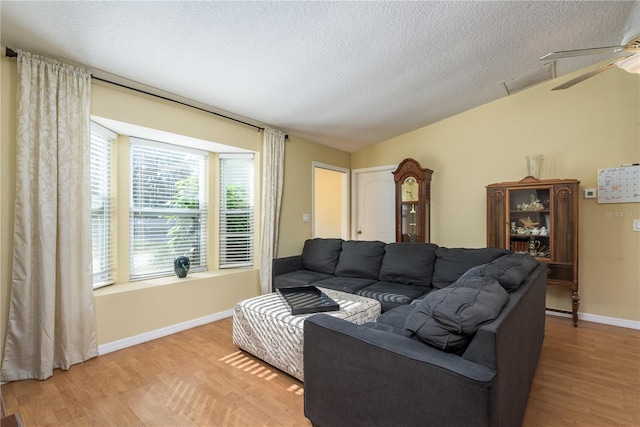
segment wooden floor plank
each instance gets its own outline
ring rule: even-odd
[[[231,341],[232,322],[230,318],[102,356],[72,367],[69,371],[56,371],[53,377],[45,381],[21,381],[2,385],[2,393],[8,413],[18,413],[24,426],[234,426],[307,427],[311,424],[303,415],[304,388],[301,382],[235,347]],[[578,329],[573,327],[571,320],[548,315],[545,342],[531,391],[523,423],[523,427],[586,426],[640,426],[640,331],[580,321]]]

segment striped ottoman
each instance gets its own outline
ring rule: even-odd
[[[303,381],[303,325],[306,318],[315,314],[291,315],[290,310],[280,295],[274,292],[242,301],[236,304],[233,316],[233,343],[239,347],[279,369]],[[377,300],[324,288],[318,288],[340,305],[340,310],[323,313],[333,316],[358,324],[374,321],[380,314],[382,308]]]

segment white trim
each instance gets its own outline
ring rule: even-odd
[[[114,140],[117,138],[117,134],[109,129],[95,122],[92,117],[90,124],[91,128],[91,133],[94,133],[100,136],[101,138],[109,140]]]
[[[253,152],[247,153],[234,153],[221,152],[217,154],[220,159],[254,159],[255,157],[254,153]]]
[[[345,168],[320,162],[314,161],[312,161],[312,165],[314,168],[316,167],[329,170],[336,171],[344,173],[348,173],[351,171],[347,168]]]
[[[154,148],[156,149],[168,151],[176,151],[193,155],[205,157],[209,155],[209,151],[199,149],[180,144],[169,143],[155,140],[131,136],[129,137],[130,145],[136,145]]]
[[[162,328],[147,332],[141,334],[116,341],[104,344],[98,346],[98,351],[99,355],[103,355],[129,347],[163,337],[186,330],[227,318],[232,316],[234,310],[230,309],[225,311],[194,319]]]
[[[597,323],[620,327],[631,329],[640,330],[640,321],[636,321],[630,320],[597,315],[579,312],[578,315],[579,320],[582,320]],[[561,317],[572,318],[572,314],[566,313],[546,310],[546,314]]]
[[[360,173],[376,172],[377,171],[393,170],[397,169],[398,165],[399,164],[391,164],[393,165],[388,165],[371,167],[355,169],[352,170],[352,175],[354,175]]]
[[[92,115],[91,120],[120,135],[161,142],[178,146],[186,147],[213,153],[221,153],[219,152],[230,153],[234,152],[243,153],[251,153],[252,151],[241,148],[215,142],[172,133],[122,122],[97,116]]]

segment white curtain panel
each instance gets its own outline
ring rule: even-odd
[[[264,162],[263,167],[261,239],[260,250],[260,278],[261,292],[265,294],[271,292],[272,276],[272,260],[276,256],[283,183],[284,169],[285,134],[277,130],[265,128],[264,132],[263,153]]]
[[[1,374],[2,381],[49,378],[56,368],[69,369],[71,365],[84,361],[97,355],[92,277],[90,158],[90,102],[91,76],[87,71],[18,50],[17,120],[17,167],[12,284],[8,328]]]

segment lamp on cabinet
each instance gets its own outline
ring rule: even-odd
[[[544,158],[543,154],[534,154],[532,155],[527,155],[526,160],[528,175],[540,180],[542,166]]]

